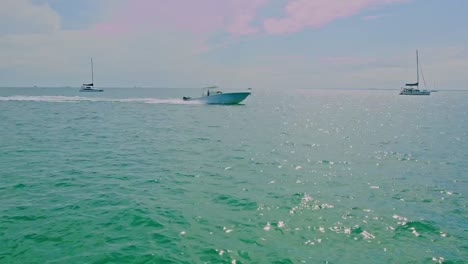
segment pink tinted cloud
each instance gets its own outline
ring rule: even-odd
[[[258,9],[265,5],[269,0],[180,0],[124,0],[120,7],[114,10],[110,20],[102,24],[96,26],[95,30],[99,33],[108,34],[122,34],[134,31],[148,31],[154,28],[163,29],[172,29],[189,32],[197,34],[203,34],[221,31],[228,32],[234,35],[246,35],[256,33],[258,30],[251,25],[256,15]]]
[[[354,15],[366,9],[396,3],[405,2],[410,0],[289,0],[289,1],[285,8],[285,17],[268,19],[264,21],[264,28],[267,33],[272,34],[287,34],[301,31],[307,28],[319,28],[338,19],[340,19]]]
[[[231,16],[232,18],[227,28],[227,31],[234,35],[248,35],[257,33],[259,30],[251,25],[257,14],[258,9],[259,9],[267,4],[269,0],[231,0],[230,3],[232,12]]]

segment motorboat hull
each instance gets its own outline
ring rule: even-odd
[[[251,93],[249,92],[236,92],[234,93],[227,93],[217,94],[195,98],[187,97],[183,97],[184,102],[185,101],[194,101],[207,104],[222,104],[227,105],[238,104],[245,100]]]

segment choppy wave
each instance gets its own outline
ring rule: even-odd
[[[0,101],[19,101],[40,102],[63,103],[68,103],[91,102],[104,102],[127,103],[136,103],[159,104],[200,104],[197,102],[192,101],[188,102],[177,98],[159,99],[161,98],[107,98],[71,96],[6,96],[4,97],[0,97]]]

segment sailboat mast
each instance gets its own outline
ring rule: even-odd
[[[92,78],[92,84],[94,84],[94,77],[93,64],[93,60],[91,57],[91,64]]]
[[[419,63],[418,50],[416,50],[416,54],[417,66],[417,86],[419,89]]]

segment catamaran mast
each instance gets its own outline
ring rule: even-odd
[[[92,77],[92,84],[94,84],[94,79],[93,64],[93,60],[91,57],[91,63]]]
[[[418,50],[416,50],[417,68],[417,86],[419,89],[419,63],[418,54]]]

